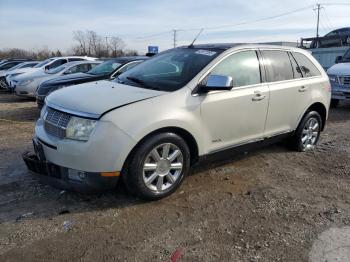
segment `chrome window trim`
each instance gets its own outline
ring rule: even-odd
[[[116,76],[116,75],[120,70],[129,65],[132,63],[136,63],[137,62],[141,63],[146,60],[132,60],[134,61],[130,61],[120,66],[111,76],[111,78]]]
[[[86,112],[74,110],[68,109],[54,104],[47,101],[46,102],[47,106],[62,112],[70,114],[74,116],[91,119],[94,120],[98,120],[100,116],[101,115],[97,114]]]

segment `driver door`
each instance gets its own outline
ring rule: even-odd
[[[256,51],[252,50],[238,52],[230,55],[216,65],[210,74],[231,76],[233,78],[234,86],[230,91],[213,91],[206,94],[200,94],[204,97],[201,103],[201,110],[202,122],[208,134],[209,139],[207,140],[208,151],[211,152],[256,141],[263,139],[264,131],[268,108],[269,94],[268,84],[262,83],[262,79],[259,60]]]

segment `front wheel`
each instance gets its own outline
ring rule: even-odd
[[[145,200],[156,200],[167,196],[174,192],[181,184],[184,178],[189,171],[190,163],[190,151],[185,141],[180,137],[173,133],[160,133],[149,138],[138,146],[134,151],[128,161],[126,169],[123,173],[124,182],[129,191],[133,194]]]
[[[306,151],[311,149],[314,148],[317,143],[319,139],[320,134],[322,125],[322,119],[319,113],[315,111],[310,111],[304,116],[299,125],[293,136],[291,141],[293,148],[297,150],[298,151]]]

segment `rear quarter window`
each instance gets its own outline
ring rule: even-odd
[[[295,52],[294,51],[293,55],[300,68],[302,72],[304,77],[309,77],[320,76],[321,74],[321,73],[318,69],[309,58],[308,58],[303,54]]]
[[[286,51],[274,50],[264,50],[262,52],[264,59],[264,63],[266,67],[267,71],[267,74],[268,82],[274,82],[294,79],[294,76],[293,72],[292,65],[287,52]]]

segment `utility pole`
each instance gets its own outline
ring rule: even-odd
[[[320,11],[322,7],[321,4],[317,4],[317,8],[313,10],[317,10],[317,22],[316,35],[317,39],[319,36],[319,27],[320,15]]]
[[[177,31],[179,30],[174,29],[173,32],[173,43],[174,49],[176,47],[177,37]]]

